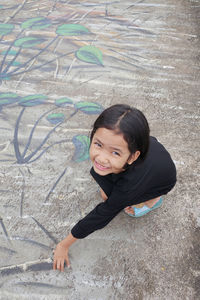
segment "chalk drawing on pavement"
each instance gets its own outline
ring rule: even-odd
[[[20,97],[20,96],[14,93],[0,93],[0,111],[2,112],[4,107],[11,106],[17,106],[22,107],[17,118],[16,123],[14,130],[13,142],[16,159],[16,163],[21,164],[28,164],[32,163],[42,157],[46,151],[53,147],[54,145],[64,143],[70,141],[68,139],[57,141],[47,146],[47,142],[51,136],[62,123],[67,122],[79,112],[83,113],[87,115],[99,114],[104,108],[98,103],[81,101],[77,102],[73,102],[71,99],[63,97],[54,101],[53,107],[38,116],[30,132],[23,150],[19,148],[21,144],[19,140],[19,131],[23,116],[28,109],[28,113],[30,113],[29,110],[33,110],[35,106],[41,105],[46,103],[48,99],[47,96],[40,94],[29,95],[24,97]],[[73,157],[74,161],[80,162],[88,159],[88,150],[89,140],[87,136],[80,136],[75,136],[72,140],[75,146],[75,153]],[[39,122],[44,119],[53,126],[51,130],[45,136],[37,147],[30,152],[30,146],[35,132],[39,123]],[[67,112],[69,112],[69,108],[73,111],[67,116],[62,112],[57,112],[60,108],[63,112],[63,109],[68,108]],[[29,154],[26,153],[29,151]]]

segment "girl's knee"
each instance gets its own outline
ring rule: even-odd
[[[100,193],[103,200],[105,201],[109,198],[107,196],[102,189],[100,189]]]

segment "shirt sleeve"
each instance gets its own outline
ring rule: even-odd
[[[126,201],[123,201],[123,197],[121,198],[119,194],[115,191],[113,191],[110,196],[107,200],[99,204],[86,216],[82,219],[72,228],[71,232],[74,237],[79,239],[84,238],[93,232],[102,228],[106,226],[121,210],[127,206],[127,205]]]

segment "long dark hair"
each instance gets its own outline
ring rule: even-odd
[[[148,123],[146,118],[143,113],[139,110],[128,105],[124,104],[116,104],[104,110],[99,116],[94,123],[92,133],[91,131],[90,141],[92,141],[94,135],[98,128],[105,128],[110,130],[114,130],[118,134],[122,134],[124,138],[128,145],[128,148],[131,154],[133,154],[137,151],[140,151],[140,158],[144,159],[147,153],[149,145],[149,137],[150,131]]]

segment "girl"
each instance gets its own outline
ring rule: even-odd
[[[93,232],[104,227],[123,209],[130,217],[140,217],[157,208],[162,204],[162,195],[167,194],[174,186],[176,182],[176,171],[175,166],[169,154],[163,146],[158,142],[156,138],[149,136],[149,126],[145,117],[141,111],[124,104],[119,104],[110,107],[102,112],[95,122],[91,133],[90,158],[93,166],[90,172],[99,185],[101,195],[104,201],[96,206],[90,213],[76,224],[72,229],[70,234],[55,247],[54,256],[53,268],[63,271],[65,261],[68,268],[70,265],[68,255],[69,247],[78,239],[84,238]]]

